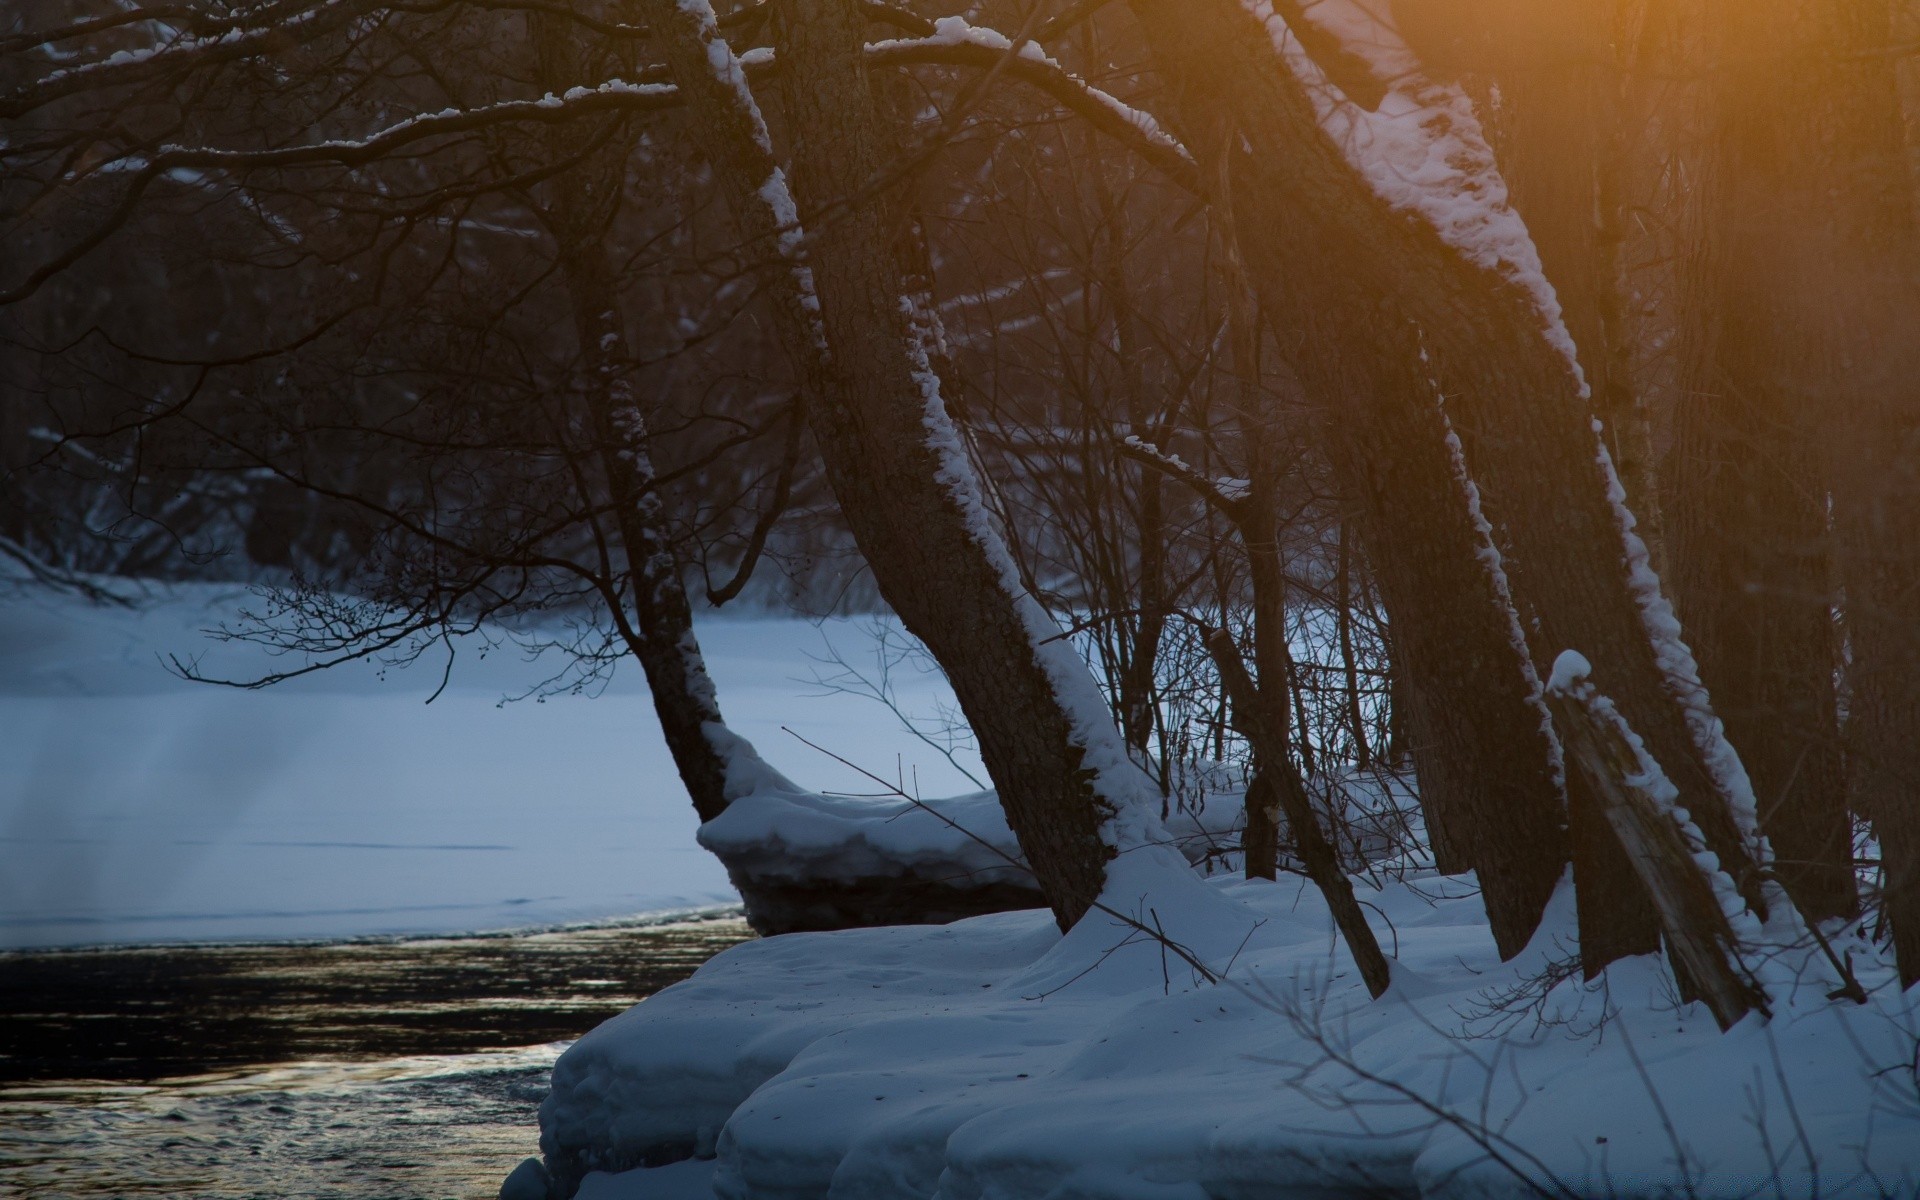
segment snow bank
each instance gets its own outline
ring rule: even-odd
[[[699,829],[699,842],[725,862],[744,895],[757,928],[765,932],[845,928],[861,925],[940,922],[983,913],[1041,906],[1044,902],[994,791],[932,799],[821,794],[788,786],[761,788],[732,802],[725,812]],[[1170,843],[1194,863],[1221,861],[1228,847],[1237,847],[1245,802],[1239,794],[1221,794],[1194,813],[1175,813],[1166,824]]]
[[[561,1196],[590,1176],[592,1197],[702,1194],[730,1197],[1153,1198],[1392,1195],[1454,1198],[1535,1195],[1911,1195],[1920,1183],[1920,1096],[1911,1062],[1920,1019],[1877,960],[1869,968],[1872,1006],[1831,1005],[1810,988],[1769,1025],[1750,1021],[1721,1036],[1704,1009],[1675,1005],[1658,962],[1628,959],[1592,988],[1566,979],[1573,920],[1565,888],[1532,948],[1501,965],[1468,879],[1426,876],[1364,892],[1385,946],[1400,949],[1392,990],[1372,1004],[1314,889],[1300,882],[1213,881],[1123,855],[1108,896],[1132,899],[1061,936],[1043,911],[996,914],[945,926],[793,935],[744,944],[585,1037],[560,1059],[542,1116],[542,1147]],[[1224,983],[1214,984],[1138,926],[1162,930]]]
[[[734,801],[725,812],[699,829],[699,842],[735,868],[755,877],[793,881],[826,878],[850,881],[879,875],[908,875],[955,883],[1015,883],[1032,887],[1032,877],[1020,864],[1019,849],[994,792],[914,802],[901,799],[834,796],[802,791],[769,792],[764,790]]]
[[[831,795],[797,790],[759,792],[741,799],[699,830],[700,843],[730,864],[759,878],[850,880],[885,874],[913,875],[952,881],[1033,883],[1001,805],[992,790],[936,799]],[[1169,837],[1193,861],[1238,843],[1243,798],[1236,792],[1210,796],[1200,812],[1172,814],[1167,821]]]

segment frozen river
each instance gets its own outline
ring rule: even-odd
[[[210,640],[202,630],[228,624],[262,601],[235,587],[185,585],[156,590],[140,610],[103,608],[43,593],[0,593],[0,948],[161,941],[271,940],[460,932],[566,924],[737,901],[722,867],[694,842],[696,819],[666,751],[640,671],[624,668],[594,693],[509,702],[566,667],[555,651],[532,660],[511,640],[459,639],[447,688],[432,701],[448,656],[441,647],[408,671],[355,663],[254,692],[187,682],[167,672],[167,659],[195,660],[207,674],[242,679],[298,665],[251,646]],[[873,784],[800,738],[889,777],[897,770],[935,796],[973,791],[976,786],[875,701],[817,684],[842,669],[821,659],[838,654],[877,682],[881,658],[875,622],[733,617],[704,621],[700,630],[730,723],[794,781],[813,788],[871,792]],[[902,710],[932,719],[950,698],[943,678],[895,662],[890,679]]]
[[[261,602],[232,586],[155,587],[138,609],[106,608],[39,592],[0,588],[0,1197],[493,1197],[505,1172],[537,1149],[536,1109],[561,1046],[746,934],[740,923],[609,929],[608,920],[736,903],[723,868],[694,841],[696,821],[666,752],[639,671],[623,670],[603,687],[514,702],[565,665],[500,637],[459,639],[443,692],[444,647],[410,671],[359,663],[255,692],[182,681],[164,664],[192,660],[206,674],[242,680],[298,664],[204,634]],[[883,624],[737,617],[700,626],[729,720],[776,766],[810,788],[870,791],[871,782],[793,736],[941,795],[975,786],[878,702],[817,682],[843,674],[837,655],[877,683],[884,668],[897,706],[937,726],[946,684],[885,650]],[[577,924],[598,928],[490,938],[451,934]]]

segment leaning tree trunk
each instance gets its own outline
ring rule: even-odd
[[[643,4],[740,228],[748,241],[780,250],[787,273],[770,292],[779,332],[807,392],[809,415],[836,498],[885,599],[942,665],[973,731],[1026,858],[1062,927],[1075,923],[1101,893],[1109,860],[1119,846],[1153,840],[1155,790],[1128,757],[1090,675],[1035,600],[1025,593],[980,497],[966,452],[946,413],[931,355],[939,339],[932,313],[915,301],[899,252],[906,225],[884,169],[886,143],[863,56],[863,9],[851,0],[805,0],[779,12],[779,47],[791,126],[800,132],[792,190],[772,157],[770,139],[742,72],[703,2],[648,0]],[[795,199],[804,202],[818,228],[802,230]]]
[[[1314,98],[1295,71],[1315,70],[1278,46],[1279,20],[1261,21],[1232,0],[1134,0],[1189,132],[1212,137],[1204,152],[1232,158],[1237,225],[1262,275],[1288,282],[1293,311],[1314,321],[1287,341],[1302,346],[1300,370],[1312,390],[1358,405],[1367,387],[1355,387],[1356,361],[1386,356],[1402,376],[1431,375],[1455,417],[1469,463],[1507,548],[1513,587],[1530,622],[1537,656],[1576,647],[1600,666],[1605,686],[1677,785],[1711,847],[1732,870],[1749,905],[1764,914],[1744,772],[1723,739],[1619,496],[1611,462],[1602,455],[1586,392],[1544,281],[1530,267],[1531,247],[1503,199],[1490,160],[1467,165],[1475,190],[1448,199],[1481,205],[1487,240],[1465,251],[1418,209],[1423,197],[1379,193],[1322,125]],[[1651,949],[1658,930],[1641,889],[1579,788],[1572,797],[1577,883],[1582,889],[1582,953],[1591,972],[1619,954]],[[1431,390],[1405,385],[1378,389],[1362,420],[1395,433],[1384,448],[1434,442]],[[1436,492],[1407,488],[1381,499],[1404,528],[1429,519],[1410,508]],[[1388,84],[1424,102],[1436,95],[1414,65]],[[1461,135],[1456,111],[1436,110],[1431,135]],[[1321,259],[1329,245],[1344,251],[1332,270]]]
[[[1238,135],[1247,126],[1236,88],[1220,83],[1208,58],[1217,50],[1240,58],[1253,93],[1270,92],[1283,66],[1266,50],[1265,33],[1226,14],[1146,1],[1136,6],[1174,87],[1175,107],[1189,144],[1221,181],[1212,199],[1227,219],[1268,323],[1305,388],[1342,492],[1358,510],[1373,573],[1392,624],[1397,669],[1405,680],[1406,719],[1422,802],[1446,870],[1477,869],[1497,944],[1504,957],[1523,949],[1566,865],[1567,841],[1552,739],[1493,554],[1448,448],[1447,423],[1436,388],[1413,352],[1402,358],[1375,348],[1384,333],[1372,304],[1328,305],[1316,288],[1347,277],[1347,243],[1289,230],[1295,222],[1277,185],[1251,172]],[[1588,907],[1611,922],[1588,932],[1583,944],[1626,954],[1655,948],[1659,931],[1616,847],[1603,835],[1574,843],[1582,885],[1606,898]],[[1291,172],[1295,149],[1269,147],[1275,173]]]
[[[1513,204],[1526,223],[1547,278],[1551,281],[1591,393],[1592,409],[1605,425],[1603,434],[1655,565],[1665,570],[1663,510],[1653,446],[1653,400],[1636,347],[1641,331],[1626,294],[1630,244],[1626,194],[1636,181],[1638,142],[1663,127],[1641,93],[1652,87],[1672,87],[1664,80],[1643,83],[1635,73],[1645,48],[1649,0],[1493,0],[1495,20],[1485,0],[1430,0],[1418,6],[1423,38],[1445,40],[1455,67],[1481,74],[1500,96],[1494,144]]]
[[[1755,325],[1755,298],[1773,283],[1753,270],[1717,270],[1721,257],[1694,245],[1671,313],[1682,374],[1672,406],[1673,446],[1662,492],[1651,446],[1656,371],[1636,358],[1635,344],[1651,331],[1629,314],[1627,189],[1658,169],[1639,160],[1677,154],[1686,165],[1663,219],[1709,242],[1737,224],[1755,196],[1707,158],[1686,118],[1699,88],[1683,82],[1697,66],[1699,4],[1526,3],[1508,10],[1521,24],[1484,38],[1482,62],[1500,87],[1502,169],[1556,291],[1644,538],[1686,623],[1690,648],[1751,779],[1763,828],[1778,856],[1776,872],[1804,913],[1824,917],[1852,911],[1853,898],[1834,695],[1836,657],[1826,576],[1824,482],[1805,422],[1771,379],[1769,359],[1780,343]],[[1736,123],[1750,107],[1750,88],[1704,72],[1723,93],[1719,104]],[[1457,11],[1460,24],[1487,29],[1482,19]]]
[[[633,359],[601,238],[618,199],[627,151],[617,138],[596,149],[591,146],[592,132],[563,128],[558,134],[584,162],[549,189],[547,214],[557,245],[561,278],[571,303],[578,353],[578,381],[594,445],[589,475],[597,467],[626,571],[626,592],[604,596],[621,636],[644,670],[666,744],[701,822],[712,820],[766,771],[745,741],[727,731],[693,626],[691,607],[676,560],[650,458],[647,416],[628,376]],[[580,60],[590,57],[571,22],[537,12],[528,16],[542,79],[551,91],[564,90],[571,81],[599,76]],[[730,778],[730,771],[756,768],[748,779]]]
[[[1857,906],[1835,690],[1838,650],[1831,610],[1833,593],[1822,456],[1798,407],[1764,381],[1768,351],[1753,341],[1749,296],[1729,293],[1719,306],[1726,319],[1720,336],[1745,350],[1725,346],[1713,379],[1678,404],[1668,474],[1671,484],[1669,532],[1675,592],[1704,676],[1753,780],[1765,831],[1776,856],[1775,873],[1807,917],[1849,915]]]

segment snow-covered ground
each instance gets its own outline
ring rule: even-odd
[[[560,1188],[596,1200],[666,1196],[1105,1200],[1219,1200],[1260,1197],[1773,1197],[1777,1199],[1920,1196],[1920,990],[1903,1000],[1884,962],[1868,948],[1846,943],[1873,998],[1867,1006],[1830,1002],[1815,968],[1766,1025],[1753,1018],[1722,1035],[1703,1007],[1678,1004],[1657,958],[1621,961],[1594,987],[1564,977],[1574,916],[1564,888],[1532,948],[1500,965],[1470,880],[1425,875],[1363,891],[1386,947],[1399,955],[1392,988],[1370,1002],[1316,892],[1302,881],[1208,881],[1165,861],[1121,864],[1107,896],[1148,917],[1224,982],[1208,982],[1166,946],[1096,912],[1063,938],[1045,912],[1002,913],[948,925],[798,934],[743,944],[584,1038],[560,1058],[542,1115],[543,1147]],[[524,1166],[503,1196],[543,1196],[545,1172]]]
[[[621,670],[603,694],[500,704],[558,669],[557,657],[530,664],[510,645],[481,656],[477,640],[462,646],[446,692],[427,705],[445,658],[436,650],[409,671],[354,664],[254,692],[184,682],[163,668],[161,655],[199,656],[206,674],[243,677],[288,666],[255,647],[213,643],[201,632],[260,602],[236,587],[198,585],[160,588],[132,612],[17,588],[0,595],[0,947],[170,940],[307,938],[483,930],[587,921],[736,902],[722,867],[694,842],[696,821],[666,752],[638,669]],[[828,624],[767,617],[707,619],[700,628],[730,721],[780,770],[808,788],[871,792],[871,783],[781,728],[888,776],[900,765],[930,796],[973,791],[975,786],[871,699],[823,692],[811,681],[840,668],[818,663],[828,638],[850,661],[872,667],[874,647],[867,620]],[[903,708],[927,716],[950,699],[943,680],[902,667],[891,678]]]

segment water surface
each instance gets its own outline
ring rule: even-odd
[[[570,1039],[690,972],[712,954],[751,935],[731,917],[665,925],[593,928],[518,935],[297,945],[163,947],[0,955],[0,1196],[65,1197],[135,1196],[320,1198],[354,1200],[493,1196],[505,1172],[537,1149],[536,1113],[552,1062]]]

